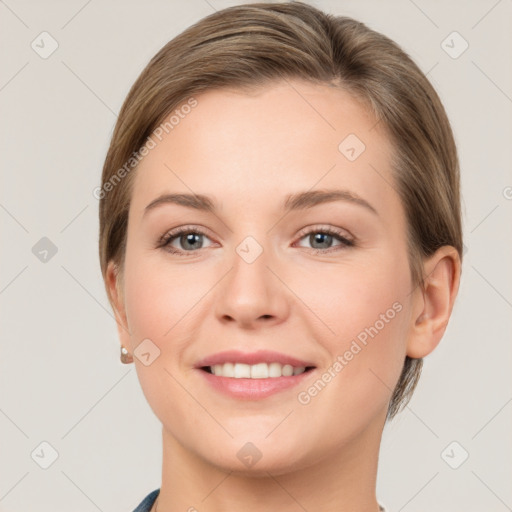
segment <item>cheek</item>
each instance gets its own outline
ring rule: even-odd
[[[206,276],[195,273],[193,279],[184,281],[184,272],[179,268],[171,266],[165,262],[165,258],[148,258],[133,252],[126,260],[126,277],[125,286],[127,315],[133,337],[152,339],[157,345],[161,345],[166,337],[182,319],[188,315],[206,292],[208,280]]]
[[[343,397],[350,388],[351,396],[346,399],[355,403],[362,398],[382,403],[387,400],[398,379],[404,362],[409,321],[410,281],[407,258],[391,252],[388,258],[382,257],[377,260],[362,262],[341,268],[316,267],[315,272],[302,274],[300,281],[296,281],[296,289],[306,304],[321,322],[314,321],[317,326],[315,337],[329,355],[328,367],[335,365],[332,370],[334,386]]]
[[[410,291],[410,281],[407,259],[396,254],[387,256],[381,253],[381,257],[349,260],[342,265],[316,264],[300,272],[286,276],[287,282],[293,282],[294,291],[306,306],[322,321],[326,332],[330,332],[332,338],[339,341],[357,336],[361,332],[377,323],[378,330],[383,332],[382,323],[387,327],[390,323],[397,324],[398,315],[397,310],[403,308]]]

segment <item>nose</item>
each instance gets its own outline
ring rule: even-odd
[[[248,262],[237,253],[234,254],[232,268],[221,282],[222,284],[218,289],[215,304],[216,316],[222,323],[233,323],[245,329],[256,329],[262,327],[276,325],[284,321],[289,314],[290,302],[286,287],[277,276],[276,266],[270,262],[267,254],[264,250],[255,261]]]

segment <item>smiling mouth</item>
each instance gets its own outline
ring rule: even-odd
[[[234,363],[229,362],[222,364],[216,364],[212,366],[204,366],[200,369],[217,377],[225,377],[237,379],[263,379],[285,377],[290,377],[302,374],[316,368],[313,366],[306,366],[296,367],[289,364],[283,364],[276,362],[268,363],[260,363],[252,365],[241,363]]]

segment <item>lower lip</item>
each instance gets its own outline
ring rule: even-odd
[[[311,374],[314,370],[312,369],[301,374],[292,376],[258,379],[224,377],[216,376],[203,370],[199,370],[209,384],[215,389],[233,398],[249,400],[256,400],[265,398],[282,391],[295,387]]]

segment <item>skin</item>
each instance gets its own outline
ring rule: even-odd
[[[298,81],[272,83],[248,93],[223,89],[195,96],[199,104],[142,160],[134,179],[122,282],[112,261],[108,268],[107,281],[118,322],[120,341],[132,353],[143,339],[149,338],[162,352],[148,367],[133,358],[143,392],[163,427],[163,469],[158,511],[316,510],[377,512],[375,491],[378,453],[388,405],[405,357],[424,357],[436,347],[447,325],[459,285],[460,263],[456,249],[445,246],[424,262],[425,291],[412,285],[408,263],[405,214],[390,171],[391,145],[374,118],[348,92],[325,85],[315,85]],[[217,393],[194,366],[201,357],[233,348],[246,352],[267,348],[313,362],[317,368],[299,386],[260,400],[239,400]],[[398,301],[402,308],[307,405],[298,402],[297,393],[308,389],[350,346],[353,340]],[[333,201],[284,214],[283,205],[287,195],[310,190],[345,189],[367,201],[378,212],[349,201]],[[169,203],[144,212],[145,207],[163,193],[191,193],[211,195],[217,206],[215,214]],[[171,247],[186,254],[182,257],[158,246],[158,238],[181,225],[206,231],[192,251],[178,235]],[[366,144],[366,150],[352,163],[337,148],[347,134],[354,134]],[[235,249],[249,235],[264,249],[261,255],[249,265]],[[356,242],[347,247],[334,237],[322,245],[309,235],[330,226],[342,235]],[[250,468],[241,463],[236,453],[249,441],[261,452],[261,459]]]

